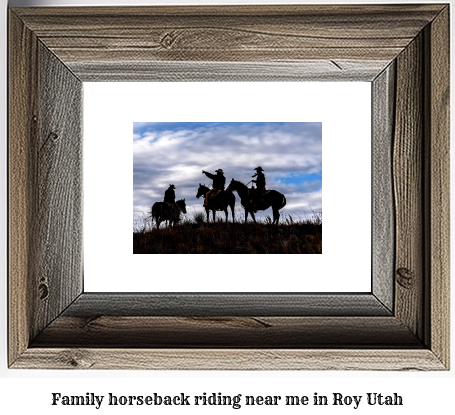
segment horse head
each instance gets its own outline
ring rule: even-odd
[[[180,208],[185,215],[187,213],[186,208],[186,204],[185,199],[180,199],[182,200],[178,200],[176,203]]]
[[[236,191],[239,195],[241,198],[247,196],[249,191],[247,186],[243,182],[232,179],[226,190],[231,192]]]
[[[236,181],[232,178],[230,183],[229,184],[226,188],[225,191],[227,192],[231,192],[235,190],[235,185]]]
[[[209,189],[205,186],[200,183],[199,182],[199,186],[198,191],[196,197],[199,198],[201,196],[205,195]]]

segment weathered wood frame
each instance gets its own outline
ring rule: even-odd
[[[414,5],[185,7],[19,8],[9,10],[9,363],[11,368],[177,369],[303,369],[444,370],[449,368],[449,5]],[[85,293],[83,289],[81,138],[82,81],[148,80],[171,81],[299,81],[314,80],[360,80],[372,82],[373,106],[373,236],[372,293],[358,294],[174,294],[117,294]]]

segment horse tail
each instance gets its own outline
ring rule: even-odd
[[[158,214],[158,203],[155,203],[152,207],[151,214],[152,220],[155,220],[155,223],[159,215]]]
[[[283,194],[282,197],[283,198],[282,203],[278,209],[279,210],[283,208],[286,204],[286,198]]]

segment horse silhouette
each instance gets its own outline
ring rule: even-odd
[[[234,211],[235,203],[235,197],[233,193],[229,191],[225,190],[221,190],[220,192],[209,195],[208,206],[204,206],[206,211],[207,218],[207,222],[209,222],[209,212],[211,209],[213,216],[213,220],[215,223],[216,211],[224,211],[226,216],[226,223],[228,219],[228,205],[231,209],[233,222],[235,221]],[[204,201],[206,193],[210,190],[206,185],[199,184],[198,191],[196,197],[198,198],[204,195]]]
[[[232,179],[226,190],[226,192],[236,191],[241,199],[241,203],[245,210],[245,221],[247,223],[248,213],[250,213],[255,223],[256,222],[254,214],[259,210],[265,210],[272,206],[273,214],[273,224],[278,224],[280,216],[279,210],[283,208],[286,204],[286,197],[281,193],[274,190],[269,190],[262,195],[261,200],[251,202],[251,200],[257,198],[254,190],[247,187],[244,183]]]
[[[170,206],[167,202],[155,202],[150,211],[150,215],[156,223],[158,229],[161,222],[165,221],[174,227],[176,223],[180,221],[180,217],[181,213],[185,214],[187,213],[185,199],[183,199],[176,201],[178,209]]]

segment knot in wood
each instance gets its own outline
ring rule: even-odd
[[[39,299],[44,300],[48,298],[49,294],[49,288],[46,282],[43,281],[39,284],[38,288]]]
[[[174,43],[178,35],[176,32],[171,32],[165,34],[160,41],[160,46],[166,49],[170,49]]]
[[[52,142],[54,142],[58,141],[59,137],[59,135],[55,132],[51,132],[48,137]]]
[[[414,277],[412,271],[406,268],[402,267],[403,268],[398,268],[396,272],[396,280],[398,284],[402,287],[406,289],[410,289],[413,285]]]
[[[66,368],[88,369],[92,367],[94,364],[89,354],[89,353],[77,349],[75,350],[61,352],[60,359]]]

